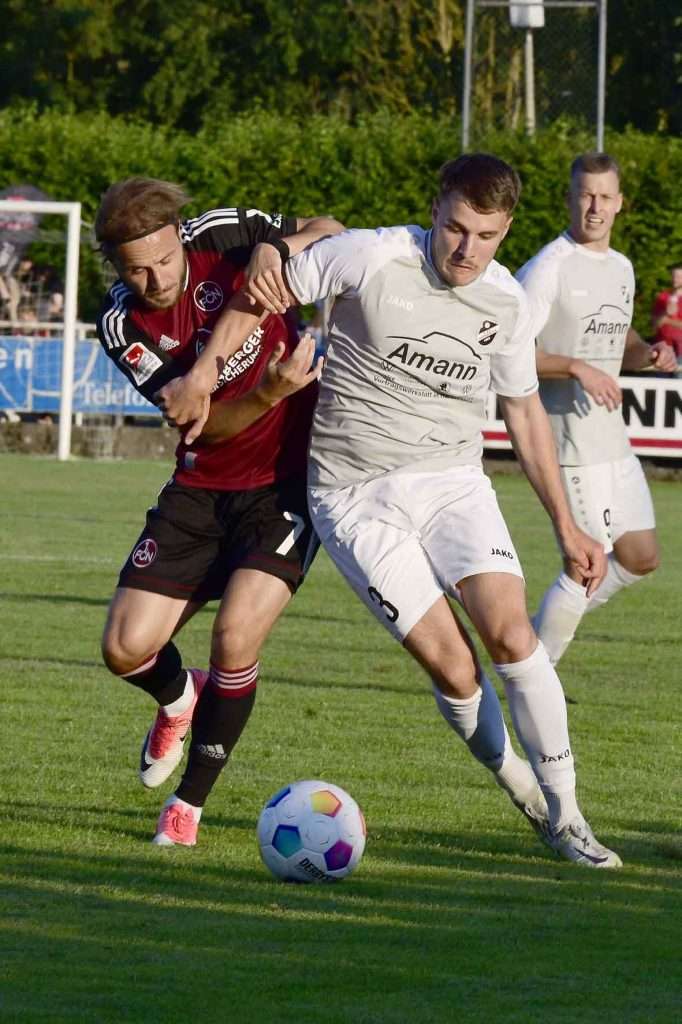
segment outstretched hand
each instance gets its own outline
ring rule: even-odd
[[[305,333],[289,358],[283,361],[285,346],[284,342],[279,342],[268,361],[256,391],[260,399],[269,405],[273,405],[302,389],[320,377],[324,361],[322,355],[313,363],[316,344],[315,340],[310,334]]]

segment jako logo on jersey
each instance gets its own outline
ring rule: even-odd
[[[169,337],[166,334],[162,334],[159,341],[159,347],[164,351],[169,351],[179,347],[180,343],[179,341]]]
[[[139,543],[134,550],[131,559],[132,563],[136,568],[141,569],[146,568],[154,562],[158,553],[158,548],[156,543],[152,538],[147,538]]]
[[[513,560],[514,556],[512,553],[504,549],[493,547],[491,550],[491,555],[496,556],[501,556],[511,560]]]
[[[499,326],[496,322],[489,320],[484,320],[481,325],[478,331],[477,338],[478,343],[484,346],[491,344],[495,339]]]
[[[158,368],[163,365],[161,359],[139,342],[131,345],[120,355],[120,362],[124,364],[130,372],[138,385],[142,384],[149,379]]]
[[[388,294],[387,303],[396,306],[401,309],[408,311],[413,311],[414,305],[412,302],[394,294]]]
[[[428,354],[411,349],[408,344],[404,343],[388,354],[387,358],[401,363],[405,366],[432,372],[437,375],[467,380],[476,376],[477,368],[472,365],[466,365],[460,362],[443,359],[436,359]]]
[[[224,295],[221,287],[213,281],[204,281],[195,288],[193,295],[194,301],[197,307],[205,312],[211,312],[221,307],[224,299]]]

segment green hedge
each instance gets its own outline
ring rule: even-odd
[[[100,194],[113,181],[139,172],[182,182],[195,198],[190,213],[215,205],[244,204],[300,215],[331,212],[350,227],[409,222],[428,224],[437,168],[460,151],[458,123],[420,113],[399,117],[385,112],[362,117],[353,124],[331,117],[314,116],[305,122],[285,120],[265,111],[229,120],[194,135],[168,132],[150,125],[100,115],[39,114],[29,107],[0,112],[0,186],[22,182],[35,184],[57,200],[81,200],[84,219],[92,222]],[[654,292],[668,283],[670,261],[682,257],[682,139],[631,132],[607,135],[606,147],[622,164],[626,206],[618,221],[613,242],[634,260],[640,294],[635,324],[646,334],[649,329],[649,310]],[[594,147],[591,136],[563,122],[531,141],[523,136],[488,136],[480,147],[509,160],[520,172],[525,188],[513,228],[499,256],[514,270],[565,226],[565,191],[568,165],[577,152]],[[82,317],[94,316],[103,282],[97,257],[84,246],[81,290]]]

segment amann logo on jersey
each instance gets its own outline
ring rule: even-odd
[[[413,348],[406,342],[397,347],[387,355],[387,359],[400,363],[404,367],[421,371],[431,372],[436,375],[450,377],[460,380],[469,380],[477,375],[477,366],[460,362],[432,356],[427,352],[421,352]]]
[[[585,337],[620,337],[626,334],[630,325],[630,316],[618,307],[611,305],[602,305],[597,312],[589,314],[582,318],[585,324],[584,333]]]

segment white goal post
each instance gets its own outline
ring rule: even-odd
[[[66,215],[68,220],[63,322],[64,332],[62,352],[60,406],[59,411],[58,459],[63,461],[69,459],[71,442],[72,410],[77,308],[79,255],[81,219],[81,204],[77,202],[32,201],[26,200],[0,200],[0,211],[9,212]]]

